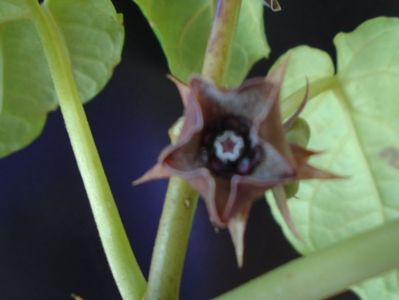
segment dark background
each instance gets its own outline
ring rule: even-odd
[[[31,146],[0,161],[0,299],[13,300],[36,299],[69,299],[70,292],[76,293],[89,300],[120,299],[105,259],[82,184],[66,134],[60,112],[50,113],[48,123],[42,135]],[[169,142],[165,131],[181,113],[181,107],[176,89],[165,77],[168,71],[163,54],[148,25],[136,6],[129,0],[115,1],[118,10],[124,14],[126,27],[126,44],[121,65],[117,68],[112,80],[96,99],[86,106],[88,117],[125,225],[138,260],[146,276],[147,275],[166,185],[165,180],[132,188],[131,181],[139,176],[154,163],[160,150]],[[227,231],[215,232],[209,222],[204,205],[201,200],[195,219],[184,274],[181,292],[181,299],[209,299],[298,256],[284,238],[279,228],[273,220],[264,201],[257,202],[252,211],[247,231],[246,264],[242,269],[237,269],[232,246]],[[382,1],[307,0],[281,1],[284,11],[276,14],[265,11],[268,39],[273,51],[269,60],[257,64],[251,74],[264,75],[277,56],[294,46],[305,43],[326,50],[334,57],[333,36],[340,31],[350,31],[367,19],[382,15],[399,16],[399,4],[398,0]],[[333,299],[357,299],[352,294],[346,293]]]

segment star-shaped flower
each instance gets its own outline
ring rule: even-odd
[[[302,107],[283,125],[278,102],[285,71],[288,65],[287,61],[265,78],[255,78],[247,80],[238,88],[228,89],[216,87],[213,83],[199,76],[193,77],[187,86],[175,80],[185,106],[184,121],[181,132],[176,144],[166,147],[161,154],[157,164],[135,183],[136,184],[151,180],[174,176],[180,176],[187,180],[204,198],[211,221],[214,225],[220,228],[228,227],[234,244],[239,265],[242,263],[244,249],[243,239],[249,211],[254,201],[263,196],[266,190],[278,187],[301,179],[322,178],[334,178],[335,176],[327,172],[314,168],[307,163],[309,157],[316,153],[288,142],[285,135],[287,128],[291,126],[306,102],[307,92]],[[291,221],[285,197],[278,197],[280,210],[292,230],[296,233],[295,227]]]

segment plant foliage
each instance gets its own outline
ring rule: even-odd
[[[302,183],[296,196],[288,202],[294,220],[305,242],[299,242],[287,228],[273,201],[268,201],[272,204],[275,217],[283,226],[285,234],[300,253],[306,254],[322,249],[370,229],[399,218],[399,118],[399,56],[397,50],[399,46],[399,19],[380,17],[366,22],[350,33],[339,33],[334,40],[337,50],[337,71],[328,55],[323,51],[303,46],[289,50],[292,62],[288,71],[282,97],[287,111],[290,111],[295,94],[302,89],[306,75],[310,80],[314,98],[310,101],[302,115],[309,123],[311,130],[309,148],[326,151],[311,161],[321,167],[349,177],[348,179],[332,181],[310,181]],[[399,271],[397,270],[357,285],[354,289],[362,299],[399,299]]]
[[[46,59],[41,42],[32,21],[33,16],[30,10],[33,3],[37,4],[38,0],[1,0],[0,5],[0,158],[8,155],[24,147],[33,141],[40,133],[45,123],[47,113],[57,108],[57,99]],[[124,38],[124,33],[121,15],[117,14],[111,2],[107,0],[78,0],[74,1],[48,0],[42,4],[42,9],[51,15],[58,27],[59,33],[66,42],[70,61],[72,65],[79,90],[84,101],[92,99],[104,86],[111,76],[115,65],[119,62]]]
[[[166,1],[144,0],[134,0],[141,9],[158,38],[165,53],[172,74],[181,80],[186,82],[193,73],[200,73],[202,66],[208,38],[212,24],[216,0],[184,0]],[[263,0],[243,1],[237,32],[232,48],[232,57],[226,75],[225,82],[230,86],[235,86],[240,84],[254,63],[269,54],[270,50],[267,44],[264,31],[263,10]]]

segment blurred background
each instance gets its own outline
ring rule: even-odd
[[[0,300],[49,299],[70,299],[70,294],[75,293],[89,300],[120,299],[104,256],[87,199],[68,140],[60,112],[50,113],[44,133],[31,146],[0,161]],[[163,54],[145,19],[131,0],[113,0],[119,12],[124,14],[126,29],[126,42],[122,62],[116,69],[113,79],[97,98],[86,106],[88,117],[125,226],[139,262],[147,277],[150,260],[167,181],[163,181],[132,187],[131,182],[142,174],[155,162],[161,149],[168,144],[167,129],[183,112],[176,88],[165,76],[168,70]],[[273,220],[265,201],[258,201],[252,210],[247,230],[245,266],[241,269],[237,268],[230,238],[226,231],[215,232],[209,221],[204,204],[201,200],[194,223],[181,290],[181,299],[209,299],[299,256],[282,236],[280,229]],[[373,0],[353,1],[336,0],[322,1],[318,0],[288,1],[281,0],[283,11],[275,14],[265,9],[267,35],[273,51],[269,60],[258,63],[252,71],[252,75],[264,75],[277,57],[293,46],[306,44],[326,50],[334,57],[333,37],[340,31],[350,31],[367,19],[382,15],[399,16],[399,2],[395,0],[377,1]],[[345,293],[332,299],[357,299],[352,293]]]

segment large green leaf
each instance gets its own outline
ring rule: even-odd
[[[48,66],[40,40],[31,19],[30,9],[28,3],[37,0],[1,0],[0,5],[0,157],[3,157],[28,145],[39,135],[45,123],[47,113],[57,107],[57,101]],[[91,100],[104,86],[111,76],[114,66],[119,62],[123,41],[124,32],[120,16],[115,11],[110,0],[48,0],[42,5],[53,17],[67,45],[75,76],[83,101]]]
[[[192,73],[200,73],[211,27],[214,11],[214,0],[171,0],[167,1],[143,0],[134,0],[140,7],[158,38],[166,55],[172,74],[185,82]],[[265,38],[263,16],[263,0],[243,1],[237,32],[233,45],[232,58],[227,72],[226,81],[227,85],[237,85],[242,81],[254,63],[263,57],[267,56],[270,51]]]
[[[29,12],[29,9],[27,5],[26,6],[27,2],[26,0],[2,0],[0,4],[0,23],[4,23],[8,21],[12,21],[18,19],[26,17]]]
[[[313,164],[342,175],[348,175],[349,179],[325,181],[309,181],[301,183],[297,196],[288,202],[294,221],[305,242],[298,242],[288,229],[284,221],[276,208],[274,201],[270,200],[275,217],[282,226],[287,237],[301,253],[306,254],[323,248],[399,217],[399,51],[399,19],[382,17],[365,22],[352,33],[336,35],[335,42],[337,53],[337,74],[333,75],[331,62],[324,53],[318,50],[300,47],[290,51],[292,63],[287,74],[287,81],[283,90],[283,106],[289,104],[287,100],[304,89],[297,82],[299,78],[318,74],[311,84],[314,94],[302,116],[309,122],[312,133],[309,144],[309,148],[326,151],[312,160]],[[399,300],[399,271],[393,271],[380,277],[369,280],[353,288],[362,299],[372,300],[379,299]]]

